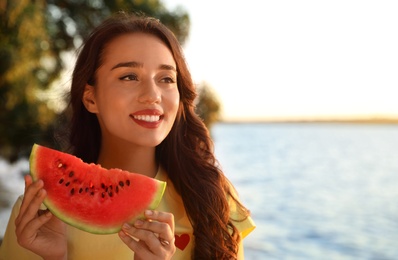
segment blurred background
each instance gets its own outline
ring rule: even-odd
[[[76,51],[92,28],[110,14],[119,10],[140,11],[158,18],[172,29],[184,47],[185,55],[200,94],[197,101],[197,111],[212,132],[216,154],[226,174],[234,183],[243,202],[250,209],[257,228],[245,240],[245,254],[247,259],[398,259],[398,107],[395,100],[398,84],[398,1],[342,0],[328,1],[302,0],[263,1],[255,0],[240,1],[126,0],[115,1],[97,0],[70,0],[56,1],[0,0],[0,240],[4,233],[11,207],[18,195],[23,192],[23,175],[29,172],[27,157],[34,142],[57,148],[53,130],[66,124],[64,110]]]

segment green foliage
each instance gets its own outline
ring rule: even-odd
[[[42,13],[46,11],[45,1],[37,1],[33,3],[29,1],[9,1],[1,3],[0,10],[0,58],[1,62],[0,69],[0,148],[1,155],[8,158],[15,157],[23,148],[27,142],[37,141],[52,121],[55,114],[48,109],[45,102],[37,100],[35,96],[35,90],[46,88],[60,70],[60,66],[53,63],[56,54],[48,47],[50,40],[46,27],[46,22]]]
[[[86,37],[92,30],[96,26],[105,18],[111,14],[121,10],[131,12],[141,12],[157,18],[170,28],[175,34],[183,45],[189,33],[190,22],[188,14],[183,10],[178,8],[173,11],[167,10],[163,4],[158,0],[47,0],[47,12],[48,28],[51,35],[52,39],[56,39],[55,47],[62,50],[78,47],[81,39]]]
[[[204,82],[198,86],[198,97],[196,107],[196,113],[200,116],[207,127],[210,128],[214,122],[219,121],[221,109],[221,104],[216,94],[212,90],[211,86]]]

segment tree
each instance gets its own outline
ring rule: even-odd
[[[56,76],[56,72],[60,68],[56,66],[51,66],[52,58],[54,55],[48,45],[50,39],[45,26],[45,18],[42,14],[45,10],[45,5],[44,1],[38,1],[34,4],[28,2],[20,4],[16,1],[1,2],[0,27],[1,36],[0,41],[0,58],[1,62],[0,69],[0,139],[1,155],[11,158],[16,156],[23,148],[24,144],[28,142],[36,141],[52,120],[54,115],[47,107],[45,102],[37,101],[35,94],[36,90],[45,88]],[[40,117],[36,116],[41,113]]]
[[[0,156],[12,160],[29,153],[32,142],[51,143],[51,132],[56,114],[45,99],[40,97],[40,93],[48,89],[55,80],[59,78],[61,71],[66,67],[61,57],[63,53],[77,48],[90,31],[111,13],[121,10],[142,12],[159,19],[173,31],[182,45],[189,34],[189,15],[183,10],[178,8],[173,11],[168,11],[159,0],[48,0],[23,1],[13,0],[0,0],[0,126]]]
[[[198,97],[196,107],[196,112],[201,118],[207,127],[210,128],[215,122],[219,121],[220,116],[221,104],[217,96],[213,91],[211,86],[207,82],[202,82],[198,87]]]

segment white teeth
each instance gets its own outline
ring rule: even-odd
[[[142,121],[150,122],[154,122],[159,121],[160,117],[159,115],[133,115],[134,119]]]

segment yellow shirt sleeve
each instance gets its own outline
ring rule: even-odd
[[[236,228],[237,228],[240,233],[241,238],[243,239],[248,235],[254,230],[256,226],[253,220],[250,216],[245,219],[242,221],[243,217],[243,213],[242,210],[236,202],[231,198],[229,198],[230,212],[230,217]],[[238,199],[238,197],[233,187],[231,187],[234,196]]]
[[[15,220],[19,213],[20,207],[22,203],[22,195],[17,200],[13,207],[9,220],[4,236],[3,241],[0,247],[0,260],[17,259],[22,260],[26,259],[33,260],[41,260],[42,258],[30,251],[20,246],[17,242],[15,231]]]
[[[230,219],[231,217],[233,223],[238,230],[240,234],[242,240],[240,241],[238,255],[237,259],[239,260],[243,260],[244,258],[244,252],[243,239],[248,235],[254,230],[256,226],[253,220],[250,216],[245,219],[242,221],[244,215],[241,209],[235,201],[230,197],[229,196],[230,214]],[[233,187],[231,185],[231,191],[235,197],[235,198],[239,199],[237,194]]]

